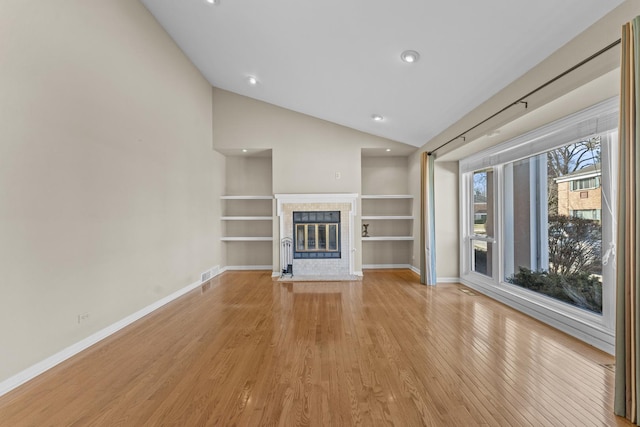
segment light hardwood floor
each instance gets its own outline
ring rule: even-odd
[[[612,357],[483,296],[466,294],[460,285],[443,284],[433,288],[420,285],[417,276],[408,271],[370,271],[361,282],[283,283],[272,281],[269,272],[228,272],[10,393],[0,398],[0,426],[127,426],[158,425],[193,426],[349,425],[444,426],[502,425],[509,426],[593,426],[632,425],[612,414],[614,372],[606,365],[614,363]]]

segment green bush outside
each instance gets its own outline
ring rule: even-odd
[[[600,277],[602,270],[602,257],[601,253],[602,241],[602,228],[599,221],[572,217],[564,215],[549,215],[548,221],[549,229],[549,271],[541,270],[533,271],[520,265],[518,272],[505,280],[510,283],[538,292],[556,299],[596,313],[602,313],[602,285]]]
[[[512,276],[507,278],[507,282],[535,291],[576,306],[600,314],[602,313],[602,285],[599,279],[587,272],[582,271],[563,275],[556,273],[544,271],[533,271],[524,267],[519,267],[519,271]]]

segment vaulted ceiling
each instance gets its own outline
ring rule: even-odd
[[[618,5],[623,0],[538,0],[534,1],[488,0],[433,1],[429,0],[331,0],[319,1],[297,0],[185,0],[141,0],[184,52],[213,86],[375,135],[419,147],[530,69]],[[408,49],[419,53],[419,60],[412,63],[403,62],[400,55]],[[257,84],[248,82],[252,76]]]

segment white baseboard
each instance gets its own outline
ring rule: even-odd
[[[436,282],[437,283],[442,283],[449,284],[451,283],[456,284],[460,284],[461,282],[460,278],[456,277],[437,277]]]
[[[414,266],[410,266],[410,268],[413,272],[419,276],[421,275],[421,270],[418,268]]]
[[[353,274],[355,276],[362,277],[364,276],[362,271],[354,271]]]
[[[362,265],[363,270],[368,269],[410,269],[413,267],[409,264],[371,264],[367,265]]]
[[[3,381],[0,384],[0,396],[5,394],[61,363],[120,330],[165,305],[202,285],[203,282],[197,281],[145,307],[113,324],[62,350]],[[218,265],[208,270],[213,273],[212,278],[221,273]]]
[[[263,270],[267,270],[272,271],[273,267],[272,265],[250,265],[246,266],[242,265],[244,266],[227,266],[223,268],[223,271],[246,271]]]

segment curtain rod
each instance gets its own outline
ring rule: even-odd
[[[461,137],[465,137],[466,134],[492,119],[517,104],[524,103],[526,108],[529,106],[525,99],[541,90],[594,59],[621,43],[621,38],[612,43],[566,70],[518,99],[482,121],[473,126],[451,139],[432,150],[427,152],[430,157],[433,153]]]

